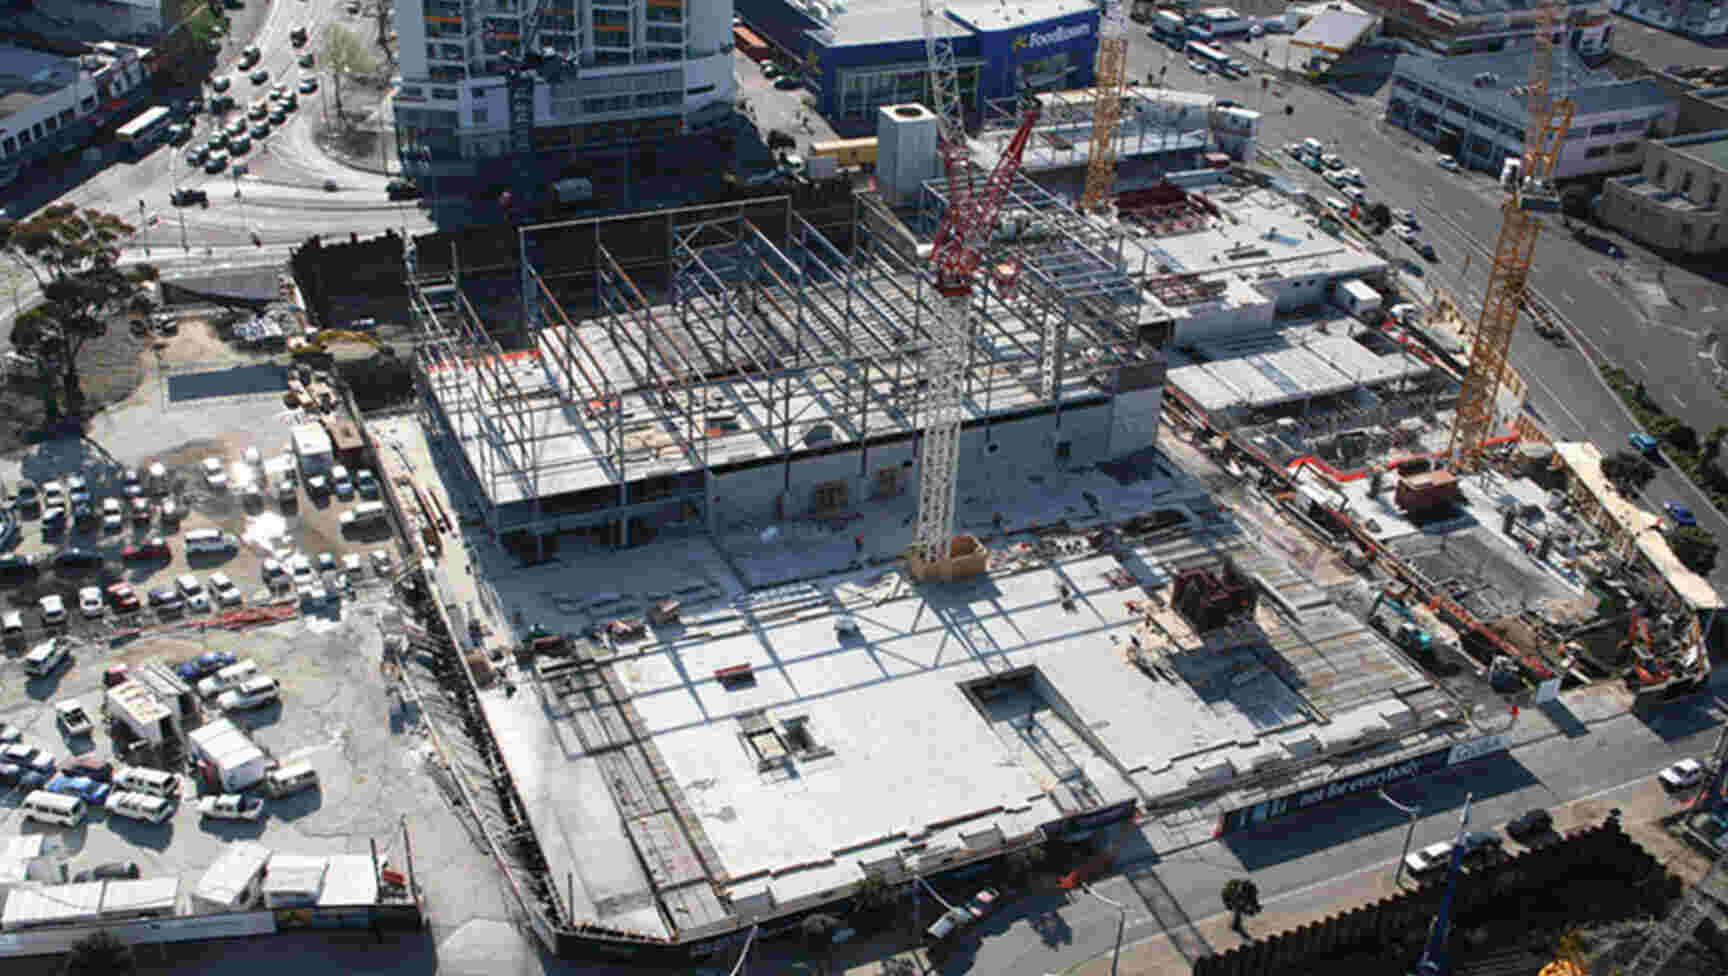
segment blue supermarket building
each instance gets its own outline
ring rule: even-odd
[[[749,29],[775,48],[783,64],[796,65],[799,79],[817,101],[817,111],[842,133],[870,134],[879,106],[928,101],[926,52],[920,5],[911,0],[734,0],[736,12]],[[1025,90],[1048,91],[1088,87],[1092,84],[1098,39],[1099,8],[1088,0],[1031,0],[983,2],[947,5],[944,25],[954,47],[964,106],[973,121],[982,116],[984,104]]]

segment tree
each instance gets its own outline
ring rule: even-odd
[[[336,106],[337,119],[340,124],[344,118],[341,98],[344,81],[350,75],[370,75],[376,71],[376,63],[361,40],[353,33],[339,24],[333,24],[326,27],[323,57]]]
[[[1703,576],[1708,576],[1715,568],[1720,546],[1711,532],[1698,526],[1681,526],[1668,534],[1667,541],[1678,560],[1689,569]]]
[[[1224,885],[1221,894],[1225,907],[1233,913],[1231,928],[1238,932],[1242,932],[1242,918],[1256,916],[1263,910],[1259,902],[1257,885],[1249,879],[1232,879]]]
[[[106,930],[99,930],[73,944],[67,954],[63,971],[66,976],[123,976],[136,972],[136,962],[131,947],[121,942]]]
[[[1703,461],[1708,464],[1714,461],[1719,456],[1724,438],[1728,438],[1728,425],[1718,425],[1711,430],[1700,448]]]
[[[1636,495],[1655,477],[1655,467],[1647,458],[1628,450],[1620,450],[1602,461],[1602,473],[1609,483],[1624,495]]]
[[[1375,202],[1367,208],[1366,213],[1369,220],[1373,223],[1383,228],[1390,225],[1392,221],[1391,208],[1384,202]]]
[[[119,264],[122,244],[136,229],[114,215],[59,203],[7,228],[0,249],[13,256],[31,272],[45,300],[40,306],[15,321],[12,345],[58,366],[69,410],[75,412],[82,402],[77,359],[86,343],[106,331],[105,316],[122,308],[139,294],[141,284],[156,279],[156,268],[145,264],[123,269]]]

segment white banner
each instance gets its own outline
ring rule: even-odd
[[[1497,752],[1504,751],[1507,747],[1505,739],[1502,735],[1494,734],[1454,746],[1450,751],[1447,765],[1454,765]]]

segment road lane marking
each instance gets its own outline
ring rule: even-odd
[[[1559,297],[1567,302],[1573,304],[1577,304],[1577,300],[1567,292],[1561,292]]]

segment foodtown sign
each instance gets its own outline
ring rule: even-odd
[[[1012,45],[1016,50],[1046,47],[1089,36],[1092,30],[1092,25],[1084,23],[1055,28],[1042,32],[1033,32],[1016,37]]]

